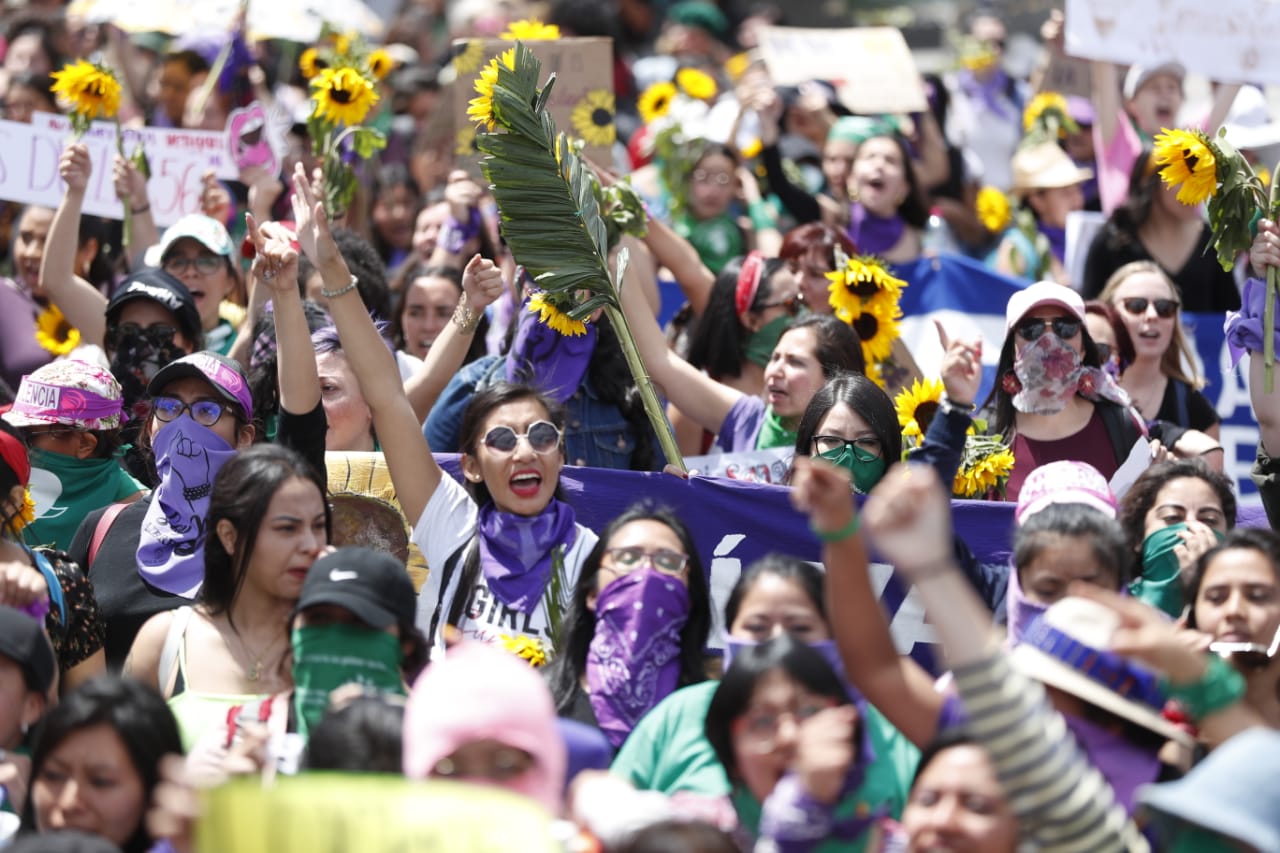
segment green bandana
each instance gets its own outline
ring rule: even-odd
[[[790,316],[783,314],[763,326],[751,334],[746,343],[744,354],[745,359],[762,367],[766,366],[770,360],[779,340],[792,321]]]
[[[1184,826],[1174,837],[1171,842],[1165,849],[1171,853],[1229,853],[1243,849],[1215,832],[1205,829],[1188,825]]]
[[[854,489],[861,494],[867,494],[881,479],[886,469],[886,459],[850,444],[846,444],[837,449],[818,454],[823,458],[850,471],[852,475]]]
[[[67,551],[81,520],[89,513],[130,496],[147,488],[123,470],[116,458],[98,459],[83,459],[33,447],[29,452],[32,470],[31,493],[41,515],[23,530],[23,539],[31,547],[47,546]]]
[[[766,409],[764,420],[756,442],[756,449],[761,450],[779,447],[794,447],[797,439],[797,431],[786,426],[783,419],[774,413],[771,407]]]
[[[329,697],[333,690],[350,683],[388,692],[404,694],[401,670],[402,653],[399,640],[390,634],[361,625],[333,624],[295,629],[292,633],[294,695],[293,700],[299,733],[305,737],[324,715],[329,705]]]
[[[1185,604],[1183,587],[1180,578],[1180,568],[1177,555],[1173,549],[1184,540],[1177,534],[1188,529],[1187,523],[1179,523],[1158,529],[1145,538],[1142,547],[1142,575],[1131,583],[1130,592],[1133,596],[1163,611],[1175,619],[1181,615]],[[1219,542],[1224,538],[1223,534],[1215,531]]]

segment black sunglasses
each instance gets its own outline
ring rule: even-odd
[[[1020,323],[1017,328],[1018,335],[1027,341],[1037,341],[1043,334],[1050,325],[1055,335],[1064,340],[1072,338],[1080,332],[1082,323],[1077,319],[1062,317],[1057,317],[1050,320],[1042,318],[1029,319]]]
[[[1145,313],[1150,305],[1154,307],[1158,317],[1167,319],[1173,317],[1178,311],[1180,304],[1176,299],[1156,299],[1150,300],[1144,297],[1131,297],[1120,300],[1120,304],[1125,311],[1133,315],[1141,315]]]
[[[535,453],[547,453],[560,445],[561,431],[552,423],[545,421],[539,421],[530,425],[525,433],[520,434],[510,427],[505,425],[492,428],[483,438],[483,444],[490,449],[502,453],[513,453],[521,437],[526,438]]]
[[[146,326],[142,326],[136,323],[128,322],[120,324],[114,324],[108,327],[105,335],[107,346],[116,347],[127,337],[144,337],[153,342],[166,341],[173,339],[178,331],[175,327],[165,324],[157,324]]]

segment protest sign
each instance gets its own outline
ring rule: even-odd
[[[791,447],[779,447],[769,449],[732,453],[685,457],[687,469],[708,477],[722,477],[749,482],[783,484],[794,453]]]
[[[1065,95],[1072,95],[1092,99],[1091,84],[1091,68],[1087,60],[1055,53],[1051,55],[1038,82],[1037,92],[1055,92]]]
[[[563,38],[552,40],[532,40],[524,43],[542,63],[544,79],[553,72],[556,77],[548,107],[559,131],[571,138],[585,140],[585,155],[598,162],[612,163],[611,145],[615,141],[612,40],[607,38]],[[475,82],[482,68],[494,57],[513,46],[513,42],[500,39],[472,39],[454,41],[452,67],[455,74],[450,93],[455,155],[474,164],[478,156],[474,146],[477,124],[466,117],[469,101],[476,97]]]
[[[69,17],[97,24],[109,23],[127,32],[163,32],[171,35],[198,34],[228,37],[242,12],[243,0],[203,0],[199,3],[190,3],[179,0],[73,0],[67,11]],[[250,39],[278,39],[304,43],[317,40],[324,22],[340,32],[357,31],[367,36],[381,36],[386,29],[382,17],[361,0],[274,0],[247,4],[246,27]]]
[[[813,80],[823,80],[834,84],[840,102],[851,111],[861,114],[898,114],[924,111],[927,106],[926,95],[912,56],[900,31],[891,27],[820,29],[781,27],[761,27],[759,31],[759,49],[775,83],[779,85],[796,85]]]
[[[1224,0],[1210,5],[1192,0],[1066,0],[1065,47],[1069,55],[1124,64],[1155,65],[1177,59],[1190,71],[1201,73],[1216,81],[1230,82],[1280,83],[1280,54],[1270,48],[1280,40],[1280,4],[1245,0]]]

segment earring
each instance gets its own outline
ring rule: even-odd
[[[1022,384],[1013,370],[1008,370],[1002,375],[1001,384],[1002,389],[1007,395],[1012,396],[1020,392],[1023,388]]]

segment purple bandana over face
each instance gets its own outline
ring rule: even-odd
[[[1114,733],[1092,722],[1070,714],[1063,714],[1067,726],[1088,758],[1110,785],[1118,802],[1124,806],[1127,812],[1132,813],[1135,793],[1140,786],[1154,782],[1159,774],[1160,762],[1158,753],[1133,743],[1122,734]]]
[[[1014,362],[1013,369],[1023,388],[1014,395],[1012,402],[1015,409],[1025,414],[1054,414],[1063,410],[1078,390],[1083,369],[1079,352],[1052,332],[1046,330],[1036,341],[1025,344]]]
[[[479,510],[477,521],[480,565],[489,588],[497,599],[507,606],[524,613],[532,611],[542,598],[552,570],[552,553],[557,547],[571,548],[576,535],[574,511],[570,506],[553,498],[547,508],[535,516],[524,516],[503,512],[490,503]]]
[[[567,401],[577,390],[586,374],[596,341],[596,328],[588,322],[586,334],[577,336],[565,336],[538,320],[538,315],[524,307],[519,311],[517,330],[506,363],[506,377],[508,382],[532,385],[561,404]]]
[[[1007,642],[1010,647],[1019,643],[1031,623],[1048,609],[1045,605],[1029,600],[1021,588],[1016,567],[1012,567],[1009,576],[1006,600],[1007,626]]]
[[[136,555],[140,574],[151,586],[189,599],[195,596],[204,581],[204,547],[212,483],[218,471],[237,452],[223,438],[185,415],[161,427],[155,436],[153,444],[159,481],[143,520],[139,545]]]
[[[592,706],[601,729],[615,748],[620,747],[641,717],[677,688],[680,672],[680,633],[687,621],[690,608],[688,588],[678,579],[645,565],[609,582],[599,594],[596,604],[596,623],[586,660],[586,676]]]
[[[1055,227],[1046,225],[1042,223],[1037,225],[1038,231],[1045,236],[1048,241],[1052,255],[1060,262],[1065,262],[1065,257],[1066,235],[1065,227]]]
[[[850,223],[847,234],[854,242],[860,254],[882,255],[894,247],[901,238],[905,230],[905,221],[899,216],[885,218],[876,215],[867,210],[862,204],[855,202],[850,206]]]

